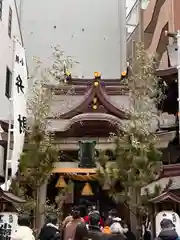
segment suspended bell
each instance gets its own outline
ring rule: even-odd
[[[110,186],[107,181],[106,181],[102,187],[103,190],[110,190]]]
[[[67,185],[63,177],[64,176],[60,176],[57,182],[56,187],[59,188],[65,188]]]
[[[91,187],[89,183],[86,183],[81,193],[82,196],[90,196],[94,195],[92,191]]]

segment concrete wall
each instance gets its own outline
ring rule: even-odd
[[[116,0],[111,1],[107,0],[41,0],[17,0],[17,4],[21,13],[21,24],[27,53],[29,69],[31,70],[34,65],[32,59],[33,55],[39,57],[48,64],[50,63],[50,59],[48,59],[52,52],[51,46],[54,45],[59,44],[66,54],[75,57],[73,58],[81,63],[72,70],[72,75],[80,77],[92,77],[94,71],[101,71],[103,78],[115,78],[120,76],[120,58],[123,62],[124,56],[120,48],[120,31],[124,9],[120,8],[120,1]]]
[[[0,79],[1,83],[0,92],[0,120],[8,120],[9,118],[10,110],[9,101],[7,97],[5,95],[6,73],[6,69],[7,65],[8,67],[12,72],[13,58],[13,36],[15,36],[21,41],[20,29],[19,28],[16,9],[15,5],[14,0],[5,0],[3,1],[2,20],[0,20],[0,72]],[[9,7],[11,7],[12,11],[12,37],[10,38],[8,34],[8,25]]]

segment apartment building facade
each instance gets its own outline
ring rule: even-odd
[[[126,5],[126,21],[127,37],[126,41],[127,45],[127,60],[132,58],[133,52],[133,41],[137,42],[142,40],[142,31],[143,13],[144,11],[148,6],[150,0],[127,0]]]
[[[145,47],[149,55],[156,54],[159,61],[158,69],[164,69],[170,67],[176,66],[176,50],[177,46],[173,43],[172,39],[169,39],[165,34],[165,30],[172,32],[176,31],[180,28],[179,13],[180,5],[180,1],[176,0],[148,0],[144,1],[140,0],[134,1],[134,4],[129,11],[126,17],[127,33],[127,54],[128,58],[131,58],[133,54],[133,41],[144,41]]]
[[[7,144],[8,130],[8,122],[12,112],[10,101],[11,96],[12,92],[12,81],[13,63],[14,55],[13,48],[14,36],[22,43],[22,38],[19,21],[17,12],[17,8],[16,4],[14,0],[0,0],[0,43],[1,41],[0,48],[0,79],[1,83],[0,92],[0,183],[4,182],[4,176],[5,164]]]
[[[176,44],[173,44],[172,38],[170,40],[165,34],[165,30],[170,32],[174,32],[180,29],[180,18],[179,14],[180,6],[180,0],[150,0],[147,8],[144,12],[143,17],[144,21],[143,22],[144,37],[145,47],[147,50],[148,54],[156,53],[159,60],[159,69],[164,69],[170,67],[174,67],[176,64]]]

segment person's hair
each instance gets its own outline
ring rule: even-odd
[[[29,227],[31,223],[30,218],[29,216],[25,215],[20,215],[18,218],[18,225],[21,226],[25,226]]]
[[[110,227],[112,223],[112,220],[110,219],[108,219],[104,222],[104,226],[109,226]]]
[[[88,215],[92,210],[92,206],[89,206],[87,211]]]
[[[73,216],[67,216],[64,220],[62,224],[64,227],[70,222],[71,222],[73,218],[71,217]]]
[[[163,219],[160,223],[161,228],[163,229],[167,228],[171,228],[175,226],[174,225],[173,222],[169,219]]]
[[[100,215],[97,213],[95,212],[89,215],[89,221],[90,225],[97,226],[99,225],[100,219]]]
[[[49,215],[51,216],[48,216],[47,221],[47,223],[52,223],[50,224],[56,225],[57,223],[57,216],[53,215]]]
[[[81,212],[79,208],[80,207],[74,207],[72,211],[72,215],[73,219],[77,219],[81,217]]]
[[[117,215],[117,210],[115,209],[113,209],[109,211],[109,215],[113,217],[117,217],[118,213]]]

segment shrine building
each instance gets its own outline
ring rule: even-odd
[[[110,208],[116,207],[114,201],[108,197],[107,190],[103,189],[98,183],[96,176],[97,158],[100,151],[105,151],[110,161],[115,161],[114,153],[115,147],[114,139],[110,136],[114,136],[121,127],[124,122],[130,120],[129,109],[129,92],[128,87],[124,80],[116,79],[103,79],[99,73],[96,73],[93,79],[77,79],[71,78],[67,79],[67,84],[62,88],[54,85],[48,86],[54,93],[51,103],[51,113],[48,118],[49,122],[49,130],[54,132],[55,137],[54,142],[59,148],[59,160],[55,165],[51,178],[48,183],[47,192],[48,199],[53,202],[58,194],[59,190],[67,185],[70,180],[73,184],[73,189],[67,197],[66,204],[68,209],[73,204],[80,204],[87,201],[100,206],[100,212],[107,210],[107,202]],[[169,97],[176,88],[177,70],[167,70],[157,71],[157,75],[168,85],[166,92],[167,98],[161,106],[160,113],[160,119],[163,118],[163,121],[157,120],[152,123],[152,132],[155,132],[159,139],[157,147],[163,152],[162,160],[164,164],[170,164],[168,168],[178,160],[168,155],[170,145],[175,142],[177,138],[176,117],[175,118],[176,106],[174,111],[169,111],[172,101],[178,101]],[[129,211],[120,205],[121,214],[129,220]]]

